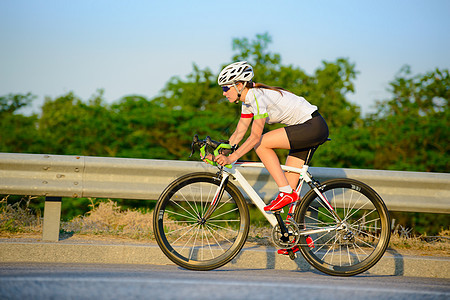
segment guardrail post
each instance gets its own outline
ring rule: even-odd
[[[45,201],[44,214],[43,234],[42,237],[43,241],[58,241],[59,239],[60,224],[61,208],[61,197],[46,197]]]

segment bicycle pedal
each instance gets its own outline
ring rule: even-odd
[[[297,258],[297,254],[292,251],[289,251],[289,257],[291,260],[295,260]]]

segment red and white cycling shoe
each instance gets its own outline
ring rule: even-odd
[[[279,249],[278,248],[277,253],[283,255],[288,255],[289,253],[288,249]],[[291,249],[293,253],[295,253],[299,251],[299,249],[298,245],[296,245],[292,248]]]
[[[292,193],[288,194],[289,193],[280,192],[275,200],[271,201],[272,202],[268,205],[263,208],[266,211],[275,211],[280,209],[283,207],[296,201],[299,199],[299,195],[296,191],[292,191]]]
[[[306,242],[309,247],[311,248],[315,248],[313,239],[308,235],[306,238]]]

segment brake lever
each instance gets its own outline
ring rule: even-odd
[[[191,152],[189,156],[189,158],[191,158],[195,152],[194,145],[194,143],[192,143],[191,146]]]
[[[189,158],[193,157],[192,156],[195,152],[195,147],[198,143],[199,139],[198,140],[198,136],[196,133],[193,138],[193,140],[191,144],[191,154],[190,152]]]
[[[193,140],[191,144],[191,152],[189,156],[190,159],[196,151],[196,147],[198,147],[201,153],[201,148],[205,146],[208,143],[204,140],[201,140],[199,139],[197,134],[195,134],[193,138]],[[206,152],[204,156],[201,155],[201,159],[203,160],[206,156]]]

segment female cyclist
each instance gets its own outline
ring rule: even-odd
[[[279,193],[275,200],[265,207],[266,212],[278,210],[287,205],[298,200],[299,196],[295,190],[300,175],[294,173],[284,173],[281,168],[280,163],[274,149],[290,149],[285,165],[301,168],[304,163],[309,149],[324,142],[328,137],[328,128],[326,122],[318,112],[317,107],[311,104],[307,100],[281,88],[273,87],[258,83],[253,83],[252,79],[254,75],[252,66],[245,61],[241,61],[229,65],[222,70],[218,77],[218,84],[222,87],[224,96],[231,102],[237,103],[242,102],[242,110],[240,119],[234,132],[229,139],[231,145],[239,144],[253,120],[251,128],[251,134],[237,150],[228,156],[222,155],[215,156],[215,161],[222,166],[234,162],[251,150],[254,149],[264,165],[274,179],[279,188]],[[280,123],[287,126],[263,134],[264,124]]]

